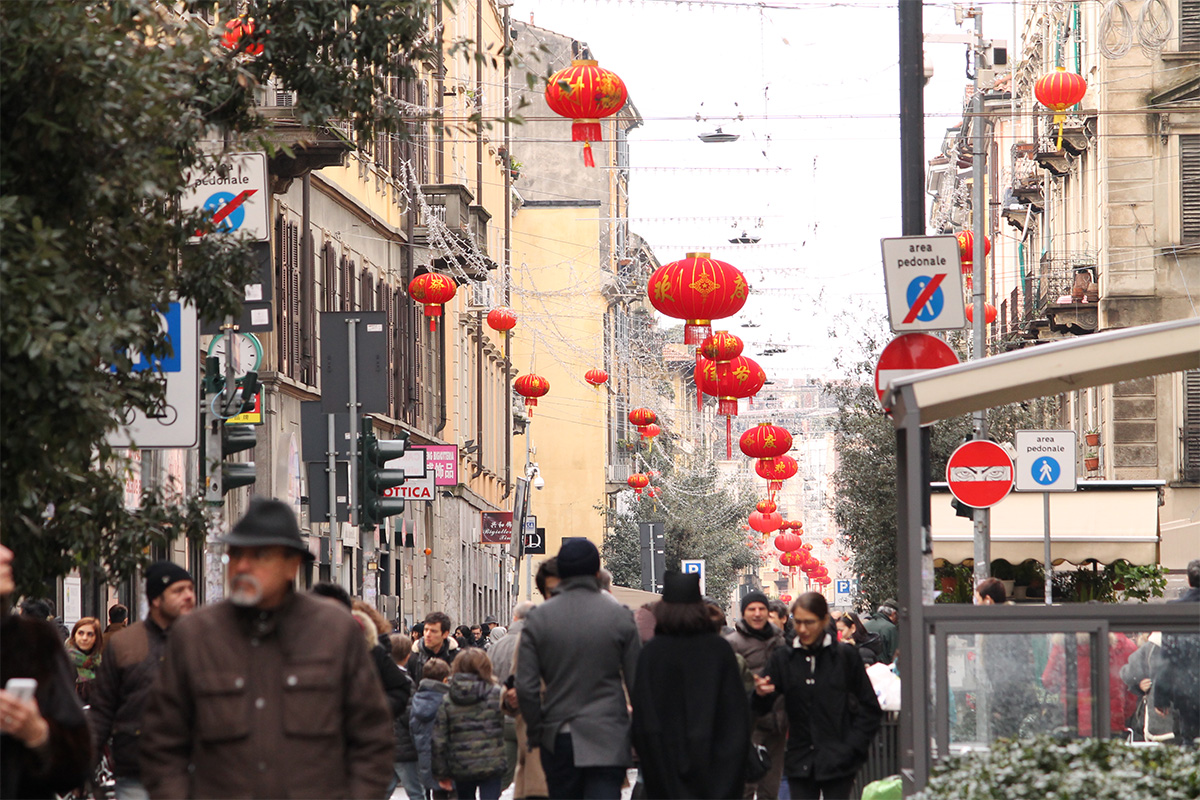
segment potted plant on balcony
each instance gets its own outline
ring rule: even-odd
[[[1084,466],[1087,471],[1094,471],[1098,469],[1099,465],[1099,459],[1097,451],[1089,451],[1084,458]]]
[[[1088,447],[1094,448],[1099,445],[1099,428],[1091,428],[1086,431],[1085,436],[1085,440]]]

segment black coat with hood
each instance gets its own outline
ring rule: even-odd
[[[501,687],[470,673],[458,673],[451,676],[448,695],[438,708],[433,727],[432,750],[432,770],[434,777],[458,780],[479,781],[500,776],[505,771],[504,719],[501,707]]]
[[[792,647],[775,649],[769,660],[766,673],[775,687],[775,692],[766,696],[754,696],[754,708],[761,713],[770,709],[778,696],[783,696],[789,724],[789,734],[784,763],[784,775],[822,781],[853,776],[864,762],[870,745],[882,723],[882,712],[857,647],[839,642],[827,634],[810,647],[803,646],[798,637]]]

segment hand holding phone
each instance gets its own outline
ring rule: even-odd
[[[33,700],[37,689],[37,680],[32,678],[19,678],[15,677],[9,679],[5,685],[5,691],[11,694],[15,697],[23,702],[28,702]]]
[[[0,693],[0,731],[22,740],[28,747],[38,747],[46,743],[49,733],[49,726],[40,713],[35,700],[37,681],[31,678],[11,678],[6,682],[4,691]]]

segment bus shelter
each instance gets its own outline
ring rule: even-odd
[[[1002,606],[934,605],[933,540],[931,530],[929,425],[943,419],[1001,405],[1144,377],[1200,368],[1200,319],[1190,319],[1094,334],[908,376],[893,382],[887,397],[897,436],[897,491],[900,628],[899,661],[902,683],[899,758],[906,796],[923,788],[937,759],[968,749],[987,747],[995,738],[1022,738],[1041,732],[1066,730],[1078,737],[1119,735],[1126,711],[1121,705],[1116,665],[1129,656],[1129,647],[1154,636],[1200,650],[1200,608],[1193,604],[1079,604]]]

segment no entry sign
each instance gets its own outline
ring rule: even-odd
[[[875,371],[875,389],[882,405],[884,395],[892,381],[910,374],[952,365],[959,363],[957,355],[942,339],[932,335],[920,333],[899,335],[883,349]]]
[[[987,508],[999,502],[1011,491],[1014,481],[1013,463],[1007,452],[996,443],[984,440],[966,442],[954,452],[947,463],[946,477],[951,493],[964,504],[976,508]]]

